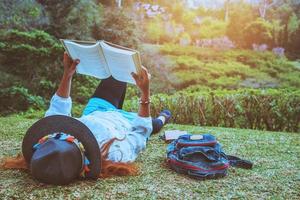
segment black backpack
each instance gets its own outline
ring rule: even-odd
[[[170,143],[167,148],[167,162],[169,166],[177,172],[180,173],[186,174],[194,178],[200,179],[213,178],[217,178],[226,176],[229,166],[238,167],[246,169],[252,169],[253,164],[249,161],[241,159],[235,156],[226,155],[223,151],[221,146],[214,136],[210,134],[196,135],[187,134],[181,136],[177,139]]]

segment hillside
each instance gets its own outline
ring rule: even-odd
[[[171,88],[180,90],[188,88],[192,90],[197,88],[226,89],[251,88],[292,88],[296,89],[300,88],[300,70],[296,65],[285,58],[276,57],[272,52],[258,52],[247,50],[222,50],[208,49],[189,46],[169,45],[144,45],[144,50],[146,54],[144,57],[148,56],[147,60],[151,60],[152,65],[156,68],[156,75],[161,78],[164,78],[165,82],[159,82],[158,88]]]

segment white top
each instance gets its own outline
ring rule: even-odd
[[[100,148],[106,142],[110,139],[115,137],[119,139],[125,139],[121,141],[114,141],[109,150],[108,159],[112,161],[119,162],[133,162],[141,150],[145,149],[147,140],[152,132],[152,121],[151,117],[142,117],[138,116],[133,120],[131,121],[123,116],[120,112],[112,110],[108,111],[95,111],[87,115],[84,115],[77,119],[86,125],[91,131],[94,135],[98,143]],[[67,98],[63,98],[55,94],[51,100],[49,109],[46,111],[45,116],[58,115],[62,115],[71,116],[72,101],[71,97]]]

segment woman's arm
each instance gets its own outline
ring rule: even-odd
[[[64,65],[64,73],[60,83],[58,89],[52,98],[50,102],[50,105],[47,111],[46,110],[45,116],[58,115],[62,115],[71,116],[72,101],[70,95],[71,81],[77,65],[80,62],[77,60],[73,61],[65,52],[63,61]]]
[[[132,75],[135,80],[137,85],[141,92],[140,102],[138,114],[141,117],[149,117],[150,115],[150,77],[151,77],[146,68],[144,67],[142,67],[142,72],[138,75],[134,73],[132,73]]]
[[[139,111],[138,110],[138,115],[142,117],[149,117],[150,115],[150,90],[144,92],[142,92],[140,100]]]
[[[77,59],[73,61],[68,55],[65,51],[63,60],[64,68],[64,73],[60,83],[58,89],[56,93],[57,95],[64,98],[68,98],[70,95],[71,84],[72,78],[75,72],[76,68],[80,61]]]

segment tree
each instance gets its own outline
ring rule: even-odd
[[[93,0],[63,0],[65,1],[57,0],[48,1],[44,0],[37,0],[43,6],[45,10],[50,23],[49,28],[48,26],[47,31],[53,35],[58,38],[68,38],[86,40],[92,38],[92,27],[97,24],[99,25],[102,17],[102,11],[101,6],[96,5]]]
[[[172,13],[172,18],[178,23],[183,23],[183,17],[186,12],[186,9],[183,3],[184,2],[176,1],[173,3],[172,4],[170,9],[170,13]]]
[[[277,46],[281,46],[285,48],[288,48],[289,44],[293,43],[291,39],[291,36],[295,34],[299,28],[300,20],[299,22],[300,12],[300,1],[296,2],[297,1],[286,1],[279,6],[275,6],[272,10],[271,9],[268,16],[267,17],[268,20],[273,21],[277,21],[278,27],[277,32],[274,34],[276,38],[275,37],[276,44]]]
[[[244,36],[247,47],[252,47],[252,44],[264,44],[271,45],[272,43],[272,24],[267,21],[261,18],[258,18],[258,19],[250,23],[244,28],[243,33],[244,31]]]
[[[151,41],[156,43],[157,44],[161,43],[160,42],[160,39],[163,34],[164,29],[160,20],[158,19],[154,20],[153,20],[149,22],[146,28],[147,32],[147,35],[148,37]]]
[[[247,24],[255,20],[255,19],[259,16],[255,14],[254,9],[252,6],[241,1],[242,2],[233,2],[230,4],[229,23],[227,27],[227,31],[226,32],[228,37],[237,45],[241,47],[242,47],[246,46],[245,42],[243,29],[244,29]]]
[[[230,0],[225,0],[224,6],[225,12],[224,17],[224,21],[226,21],[226,23],[229,19],[229,14]]]
[[[259,13],[261,18],[265,19],[266,14],[267,10],[268,10],[274,6],[279,3],[279,0],[259,0]]]
[[[93,30],[93,38],[102,40],[106,40],[117,44],[132,48],[138,48],[139,39],[140,37],[140,33],[138,28],[135,23],[123,10],[114,8],[107,8],[105,11],[104,18],[101,24],[102,25],[95,25],[92,30]]]
[[[122,0],[115,0],[117,5],[117,7],[121,8],[122,6]]]
[[[200,25],[200,33],[199,35],[200,39],[209,39],[216,38],[220,37],[225,36],[226,32],[227,24],[225,21],[216,19],[209,17],[207,17],[203,19]]]
[[[9,29],[16,28],[22,30],[30,30],[36,28],[41,28],[48,24],[47,20],[43,14],[42,9],[42,7],[34,0],[1,0],[0,3],[0,29]]]

